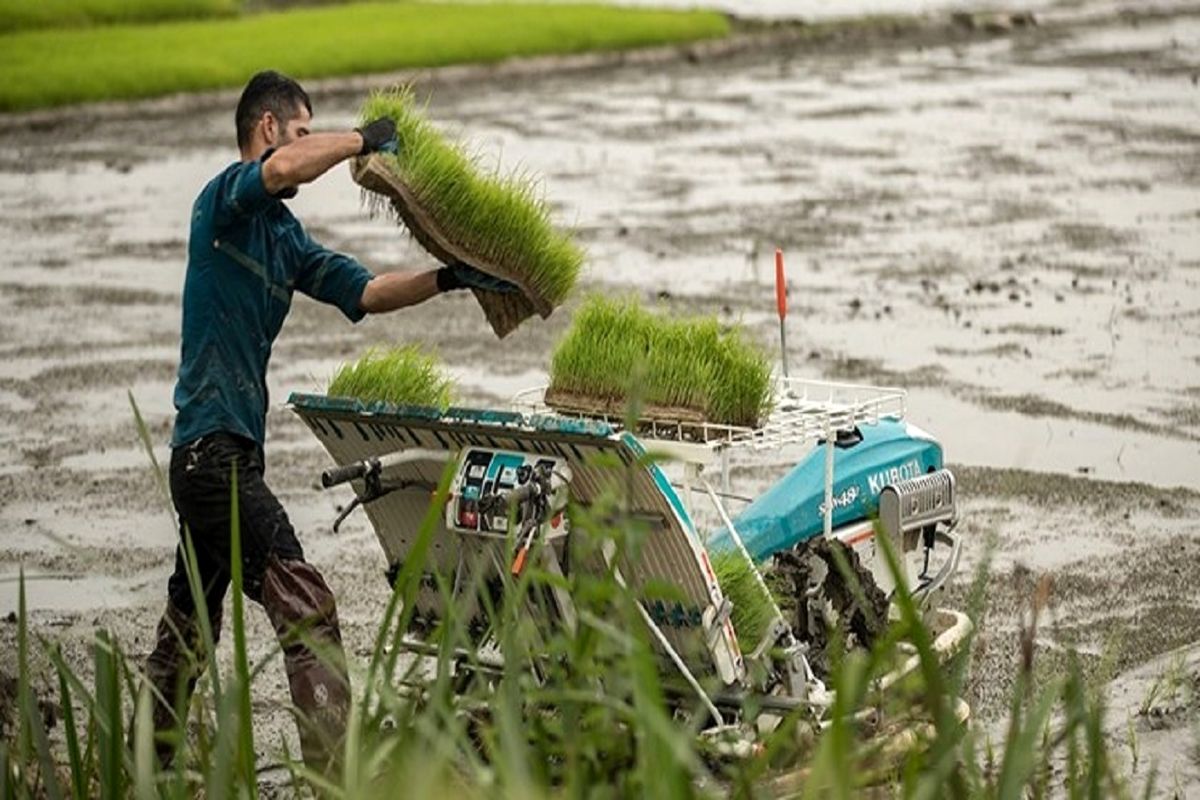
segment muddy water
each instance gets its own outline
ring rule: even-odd
[[[715,8],[738,17],[752,19],[821,21],[861,17],[868,15],[902,15],[983,11],[994,9],[997,5],[983,0],[716,0],[712,3],[701,0],[617,0],[620,5],[666,8]],[[1054,0],[1020,0],[1004,6],[1008,9],[1042,9],[1055,6]]]
[[[995,39],[918,47],[903,41],[812,51],[794,48],[720,61],[444,87],[430,101],[437,122],[467,134],[487,159],[545,175],[544,194],[589,248],[588,288],[641,294],[674,311],[702,311],[741,321],[774,347],[772,250],[784,247],[789,271],[791,365],[805,375],[907,386],[912,420],[941,437],[961,473],[968,568],[996,547],[973,701],[982,717],[1002,712],[1016,624],[1033,575],[1048,570],[1056,576],[1056,625],[1043,636],[1046,670],[1061,667],[1063,645],[1079,647],[1098,670],[1111,640],[1123,642],[1118,667],[1131,669],[1200,636],[1200,530],[1200,151],[1200,4],[1175,4],[1171,15],[1119,16],[1099,2],[1069,20]],[[52,625],[82,665],[94,624],[111,627],[139,653],[158,611],[175,533],[140,451],[126,392],[133,392],[163,461],[169,436],[187,216],[199,186],[232,159],[231,109],[198,107],[191,116],[60,123],[0,133],[0,613],[13,608],[18,564],[35,577],[29,595],[37,624]],[[289,391],[320,389],[336,364],[374,343],[421,341],[436,347],[461,381],[464,402],[496,404],[544,377],[549,351],[570,316],[561,312],[497,345],[472,300],[454,297],[351,327],[337,312],[299,298],[274,352],[267,477],[280,493],[311,559],[323,566],[340,598],[350,651],[367,648],[383,594],[382,560],[361,515],[335,537],[327,527],[348,496],[314,486],[326,456],[281,403]],[[293,207],[315,236],[379,269],[422,269],[432,264],[385,219],[368,219],[345,170],[303,190]],[[358,98],[317,97],[317,126],[347,126]],[[757,490],[787,463],[743,468],[737,476]],[[263,711],[271,728],[290,731],[285,713]],[[265,647],[271,632],[256,614],[252,632]],[[284,697],[281,673],[263,691]]]

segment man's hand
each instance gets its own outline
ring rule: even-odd
[[[507,294],[520,291],[519,287],[512,283],[495,277],[461,262],[455,262],[439,269],[437,273],[437,287],[440,292],[444,292],[472,288]]]
[[[385,150],[396,152],[397,140],[396,126],[392,118],[382,117],[354,130],[362,136],[362,147],[359,154],[364,155]]]

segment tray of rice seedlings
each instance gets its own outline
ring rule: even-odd
[[[707,424],[756,428],[771,411],[773,382],[768,357],[737,327],[723,328],[714,317],[670,318],[649,312],[632,299],[614,301],[595,295],[586,300],[553,355],[545,403],[561,412],[613,417],[623,417],[631,400],[632,376],[641,377],[637,395],[642,405],[639,415],[643,421],[677,425],[689,436],[707,437]]]
[[[359,360],[342,364],[336,371],[327,389],[327,396],[353,398],[366,403],[380,402],[400,406],[414,406],[431,407],[444,411],[452,403],[455,393],[455,384],[444,372],[437,358],[415,345],[387,348],[370,348]]]
[[[767,632],[774,616],[772,598],[767,595],[755,574],[755,567],[737,550],[724,550],[710,554],[710,561],[722,593],[732,603],[731,619],[743,653],[748,653],[758,646]]]
[[[372,211],[387,210],[403,223],[422,247],[444,263],[461,262],[516,285],[520,291],[505,293],[473,288],[474,293],[495,333],[502,338],[535,313],[545,318],[564,301],[574,287],[583,262],[583,253],[570,236],[552,225],[549,207],[538,195],[536,178],[526,173],[489,173],[458,144],[447,139],[426,119],[409,87],[373,93],[359,112],[362,122],[387,116],[396,122],[399,146],[397,153],[377,153],[351,160],[352,177],[362,187]]]

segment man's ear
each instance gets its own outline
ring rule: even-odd
[[[261,124],[264,138],[269,148],[277,145],[279,138],[279,133],[278,122],[271,111],[266,111],[263,115]]]

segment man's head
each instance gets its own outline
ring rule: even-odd
[[[268,148],[281,146],[308,134],[312,113],[311,102],[306,92],[296,81],[275,71],[262,71],[253,76],[245,88],[239,101],[235,115],[238,145],[243,157],[256,158]]]

